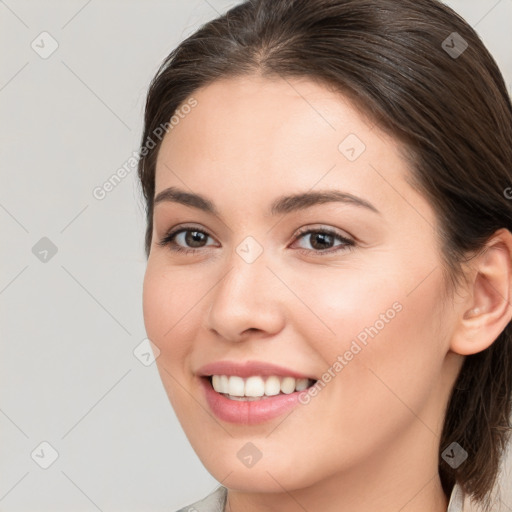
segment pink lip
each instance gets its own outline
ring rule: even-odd
[[[232,361],[218,361],[203,366],[198,369],[196,374],[200,376],[222,375],[235,376],[239,376],[245,378],[252,376],[274,376],[283,377],[290,376],[297,379],[304,378],[308,378],[314,380],[319,380],[314,376],[308,375],[277,365],[260,361],[248,361],[244,363],[239,363]]]
[[[210,408],[217,417],[222,420],[227,422],[248,425],[258,424],[272,419],[281,415],[285,412],[299,404],[299,399],[300,393],[307,393],[307,389],[303,391],[286,394],[280,394],[275,396],[253,401],[242,401],[232,400],[217,392],[213,388],[209,378],[204,376],[199,378],[205,392],[206,400]],[[234,376],[234,373],[227,373]]]

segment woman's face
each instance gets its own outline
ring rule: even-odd
[[[144,284],[144,318],[148,337],[161,350],[156,362],[164,387],[189,441],[209,472],[229,488],[259,492],[277,492],[308,487],[344,474],[344,485],[358,485],[363,474],[367,484],[372,474],[401,474],[405,481],[437,473],[437,452],[447,398],[462,361],[448,349],[455,319],[453,303],[444,303],[440,255],[434,232],[435,218],[430,204],[405,181],[409,169],[395,141],[362,116],[346,98],[313,81],[293,79],[271,81],[253,76],[215,82],[193,94],[197,103],[164,138],[157,160],[155,197],[170,187],[206,198],[215,209],[215,214],[189,201],[172,201],[170,195],[155,204],[153,238]],[[250,401],[232,400],[214,391],[203,373],[233,376],[230,390],[235,394],[241,376],[261,376],[248,386],[257,393],[271,376],[302,375],[319,381],[313,390],[291,393]],[[275,364],[284,370],[255,366],[245,374],[234,366],[202,372],[203,366],[214,362]],[[282,200],[286,195],[330,193],[349,194],[344,200]],[[159,245],[172,228],[185,228],[166,245]]]

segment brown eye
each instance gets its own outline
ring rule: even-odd
[[[321,228],[323,229],[311,229],[300,232],[297,236],[295,240],[303,239],[308,241],[312,249],[301,249],[301,252],[308,253],[317,253],[321,255],[326,254],[332,254],[341,250],[348,250],[355,246],[355,242],[348,238],[331,229]],[[342,242],[333,248],[333,244],[336,239]]]
[[[171,231],[165,237],[157,243],[161,246],[168,246],[172,251],[179,252],[191,253],[195,252],[203,247],[208,247],[205,244],[211,236],[207,233],[201,230],[194,228],[184,228],[182,227]]]
[[[186,234],[184,238],[185,243],[191,247],[201,247],[203,242],[207,241],[208,235],[200,231],[195,231],[187,230],[182,232]]]

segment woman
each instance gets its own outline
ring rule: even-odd
[[[181,510],[367,512],[462,511],[465,497],[490,509],[490,495],[510,429],[512,374],[512,202],[512,107],[498,67],[472,28],[450,9],[434,0],[256,0],[244,2],[201,28],[170,53],[149,87],[139,173],[147,210],[146,252],[148,260],[144,283],[144,319],[148,336],[161,353],[156,361],[166,392],[189,441],[208,471],[223,485],[205,499]]]

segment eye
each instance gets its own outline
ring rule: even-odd
[[[168,246],[173,252],[194,253],[202,247],[204,247],[203,243],[211,236],[206,232],[197,228],[180,226],[180,227],[172,230],[165,235],[158,243],[158,245],[163,247]],[[188,244],[193,248],[188,248],[177,244],[176,240],[182,244]]]
[[[294,244],[297,240],[309,238],[309,242],[313,249],[299,249],[300,252],[306,254],[316,253],[319,255],[330,255],[337,252],[351,250],[356,245],[354,240],[348,238],[342,235],[335,230],[330,228],[320,228],[316,229],[301,229],[294,239]],[[163,247],[167,246],[171,250],[175,252],[186,253],[197,253],[201,248],[208,247],[205,243],[211,236],[206,231],[193,227],[186,227],[180,226],[167,233],[157,244]],[[342,243],[337,246],[332,247],[332,243],[337,239]]]
[[[355,245],[355,241],[342,235],[335,230],[330,228],[306,229],[300,230],[296,237],[295,241],[302,239],[308,240],[313,249],[300,249],[300,252],[307,254],[316,253],[319,255],[329,255],[341,251],[345,251],[353,249]],[[340,244],[332,249],[332,244],[336,238],[343,243]]]

